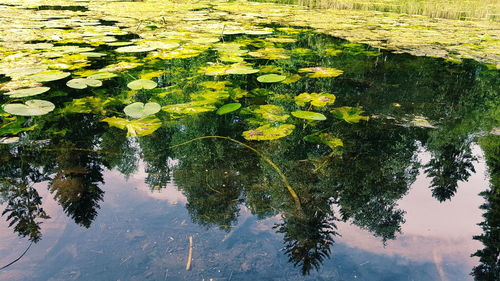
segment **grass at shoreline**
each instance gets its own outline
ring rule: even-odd
[[[322,8],[344,10],[366,10],[412,14],[417,15],[421,15],[438,18],[457,19],[463,20],[466,19],[484,19],[500,21],[500,1],[496,0],[402,0],[379,0],[375,1],[369,0],[251,0],[257,2],[270,2],[290,4],[295,4],[315,8]]]

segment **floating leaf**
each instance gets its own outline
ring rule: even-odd
[[[105,56],[106,56],[108,55],[104,53],[92,52],[84,52],[79,54],[83,55],[87,57],[96,58],[97,58]]]
[[[127,84],[127,87],[133,90],[150,89],[156,88],[157,87],[157,83],[151,80],[145,79],[138,79]]]
[[[49,72],[44,72],[30,76],[27,78],[29,79],[36,82],[45,82],[54,81],[58,80],[63,79],[71,75],[71,73],[65,72],[56,71],[53,71]]]
[[[161,127],[161,123],[160,119],[150,116],[140,119],[134,120],[130,120],[123,118],[116,117],[112,117],[106,118],[100,121],[107,122],[111,126],[116,127],[120,129],[127,129],[127,136],[144,136],[148,135],[152,133]]]
[[[255,69],[249,66],[241,65],[243,66],[239,66],[231,68],[226,71],[226,74],[240,74],[238,75],[253,74],[259,72],[259,69]]]
[[[414,116],[412,120],[408,123],[411,125],[416,127],[429,128],[437,128],[429,122],[425,117],[421,116]]]
[[[304,140],[309,142],[318,143],[322,143],[328,145],[331,149],[335,149],[336,147],[343,146],[343,144],[342,140],[333,136],[329,133],[313,133],[315,134],[308,135],[304,137]]]
[[[275,74],[265,74],[267,75],[262,75],[258,77],[257,78],[258,81],[262,83],[273,83],[280,82],[286,79],[286,76]]]
[[[306,77],[313,78],[318,78],[335,77],[340,76],[344,72],[341,70],[333,68],[321,67],[311,67],[309,68],[302,68],[298,70],[298,72],[303,73],[308,73]]]
[[[158,103],[154,102],[150,102],[145,104],[141,102],[136,102],[126,106],[124,109],[125,114],[131,117],[136,118],[142,118],[147,116],[152,115],[160,111],[161,107]]]
[[[284,80],[280,83],[287,84],[289,84],[294,83],[298,81],[303,77],[297,74],[292,74],[294,75],[289,76]]]
[[[18,142],[21,139],[18,137],[2,137],[4,138],[0,138],[0,144],[10,144]]]
[[[323,114],[315,112],[307,111],[302,111],[298,110],[300,111],[295,111],[290,113],[295,117],[308,120],[315,120],[320,121],[328,119],[323,115]]]
[[[152,51],[157,49],[158,48],[154,46],[144,45],[133,45],[131,46],[126,46],[115,49],[116,52],[123,53],[130,53],[143,52],[147,52]]]
[[[297,39],[291,38],[266,38],[267,41],[278,43],[293,43],[297,41]]]
[[[48,101],[35,99],[33,100],[27,100],[24,104],[18,103],[6,104],[2,107],[4,111],[13,115],[26,116],[34,116],[43,115],[48,113],[54,110],[55,106],[54,104]]]
[[[211,105],[207,105],[203,103],[197,102],[189,102],[191,103],[178,104],[174,104],[165,106],[161,109],[169,113],[176,114],[196,114],[206,112],[213,111],[217,108],[216,107]]]
[[[118,76],[118,75],[113,73],[107,72],[102,72],[98,73],[88,76],[87,79],[103,80],[113,78]]]
[[[344,107],[336,108],[330,112],[334,115],[334,116],[345,121],[349,123],[359,123],[359,121],[363,120],[367,120],[370,118],[367,116],[363,116],[359,115],[364,112],[361,108],[357,107],[353,107],[345,106]]]
[[[76,78],[78,79],[73,79],[68,81],[66,84],[68,87],[76,89],[84,89],[90,86],[91,87],[98,87],[102,86],[102,82],[99,80],[87,78]]]
[[[293,98],[295,99],[295,103],[300,106],[304,106],[308,103],[310,102],[313,106],[319,107],[323,107],[334,103],[336,98],[333,94],[325,93],[303,93]]]
[[[269,124],[266,124],[255,129],[242,132],[243,137],[248,140],[273,140],[281,138],[287,136],[291,134],[295,128],[295,126],[291,124],[283,124],[274,127]]]
[[[251,111],[258,117],[269,121],[276,121],[281,122],[286,121],[289,117],[289,116],[286,112],[283,107],[275,105],[269,104],[267,105],[261,105]]]
[[[241,108],[241,104],[239,103],[228,103],[230,104],[226,104],[219,108],[216,112],[219,115],[223,115],[228,113],[233,112]]]
[[[251,56],[263,59],[275,60],[280,59],[288,59],[291,57],[288,55],[284,53],[288,50],[282,48],[278,48],[270,47],[268,48],[264,48],[251,52],[247,53]]]
[[[7,95],[12,98],[19,98],[33,96],[41,94],[46,92],[50,90],[50,88],[48,87],[32,87],[34,88],[29,88],[16,90],[5,93],[3,94],[6,95]]]

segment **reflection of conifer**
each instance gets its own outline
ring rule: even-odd
[[[330,257],[331,250],[330,248],[334,242],[333,236],[337,235],[336,228],[331,215],[312,208],[312,204],[304,204],[304,215],[298,216],[285,216],[283,222],[275,226],[278,233],[283,233],[285,245],[284,248],[290,262],[299,267],[304,275],[308,274],[313,268],[319,270],[324,260]]]
[[[0,184],[0,192],[3,198],[8,203],[2,214],[2,216],[8,213],[7,218],[10,227],[14,225],[14,231],[23,237],[27,237],[32,241],[37,242],[41,239],[40,224],[42,223],[36,220],[50,218],[46,213],[41,206],[41,197],[33,187],[20,184],[18,185],[4,184]]]
[[[72,145],[66,143],[68,150],[62,150],[56,157],[58,172],[51,182],[49,189],[54,194],[54,198],[60,203],[67,215],[74,219],[76,223],[84,226],[89,227],[97,215],[97,209],[100,208],[99,203],[103,198],[104,191],[99,188],[97,184],[103,181],[101,163],[98,158],[90,153],[78,151],[71,151]]]
[[[480,142],[481,146],[484,150],[489,172],[491,185],[490,189],[480,194],[487,200],[480,208],[486,211],[483,216],[485,220],[479,224],[485,233],[474,237],[474,239],[481,241],[484,244],[485,248],[477,251],[472,255],[480,258],[480,264],[473,269],[472,275],[479,281],[493,281],[500,280],[500,136],[491,136],[481,138]]]
[[[425,171],[429,177],[432,177],[431,187],[433,196],[440,201],[444,201],[449,199],[455,195],[459,181],[466,181],[469,177],[471,173],[475,172],[474,168],[472,163],[475,159],[470,150],[470,141],[463,141],[457,144],[456,143],[443,145],[442,147],[434,148],[434,156],[426,166],[426,170]]]

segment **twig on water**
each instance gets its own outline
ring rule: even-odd
[[[191,266],[192,257],[193,245],[193,241],[192,236],[189,236],[189,245],[188,258],[186,266],[186,270],[189,271]]]

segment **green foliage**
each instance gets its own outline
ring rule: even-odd
[[[137,136],[145,136],[151,134],[159,128],[161,127],[161,121],[158,119],[150,116],[136,120],[130,120],[122,118],[116,117],[110,117],[100,120],[103,122],[105,122],[112,126],[120,129],[127,130],[127,135],[132,137]]]
[[[331,111],[332,114],[339,119],[346,121],[348,123],[358,123],[362,120],[366,120],[365,121],[369,120],[369,116],[364,116],[360,115],[365,111],[358,107],[354,107],[344,106],[345,107],[336,108]]]

